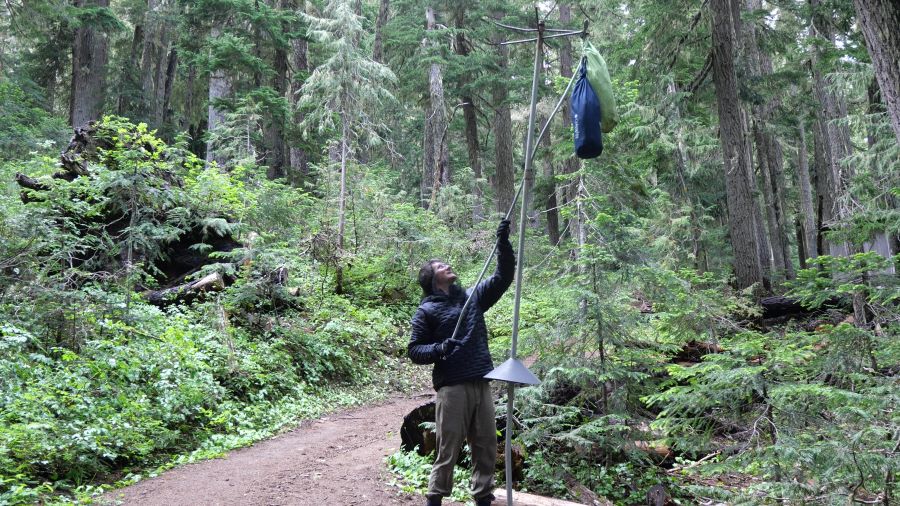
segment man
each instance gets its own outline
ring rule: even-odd
[[[477,506],[491,505],[497,445],[494,405],[488,381],[483,377],[494,369],[488,348],[484,313],[497,302],[513,281],[516,259],[509,238],[510,221],[502,220],[497,229],[498,267],[492,276],[467,292],[456,284],[457,277],[450,266],[438,260],[430,260],[421,267],[418,279],[425,295],[411,322],[412,332],[407,354],[413,362],[419,364],[434,364],[432,379],[436,394],[436,426],[437,456],[431,473],[427,495],[427,506],[439,506],[443,497],[450,496],[453,484],[453,472],[463,440],[468,441],[473,463],[472,492]],[[472,299],[455,338],[451,338],[468,293],[472,293]]]

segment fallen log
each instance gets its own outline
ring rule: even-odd
[[[563,477],[565,482],[572,497],[577,500],[580,504],[585,504],[595,506],[613,506],[613,503],[607,499],[599,496],[583,484],[578,481],[570,472],[564,472]]]
[[[39,181],[24,174],[17,172],[15,175],[15,181],[23,190],[20,194],[20,198],[23,203],[28,204],[28,203],[41,201],[42,199],[37,197],[33,192],[41,192],[49,190],[49,186]]]
[[[26,189],[37,191],[46,191],[50,189],[50,187],[34,178],[32,178],[24,174],[17,172],[15,175],[15,180],[18,185]]]
[[[196,281],[164,289],[144,292],[144,296],[147,301],[152,304],[161,307],[176,303],[189,303],[202,293],[220,291],[225,288],[225,281],[221,274],[214,272]]]
[[[722,352],[723,350],[718,344],[692,340],[683,345],[682,349],[673,357],[672,361],[676,363],[684,362],[693,363],[697,363],[701,361],[703,356],[709,354]]]
[[[400,431],[401,439],[401,449],[408,452],[416,450],[419,455],[426,456],[435,450],[436,446],[435,434],[433,430],[428,430],[421,427],[423,423],[435,423],[435,404],[433,400],[414,409],[404,417]]]
[[[178,219],[173,228],[182,231],[173,237],[170,233],[136,242],[142,245],[125,255],[126,247],[119,248],[120,254],[114,257],[104,241],[95,241],[104,246],[82,251],[70,259],[70,264],[86,271],[105,272],[130,272],[124,267],[127,262],[142,264],[163,289],[144,292],[144,296],[153,303],[164,305],[174,301],[189,301],[204,291],[216,289],[221,283],[217,281],[208,287],[198,282],[186,283],[184,278],[217,261],[209,256],[213,252],[229,252],[242,246],[233,235],[235,230],[228,216],[210,216],[194,208],[188,196],[180,190],[184,186],[178,172],[192,158],[161,143],[149,142],[138,126],[120,122],[110,124],[100,121],[76,128],[69,143],[59,159],[59,169],[52,177],[70,182],[79,177],[123,170],[116,156],[102,156],[104,151],[127,150],[147,165],[139,173],[142,183],[134,186],[146,195],[136,197],[136,201],[153,202],[152,218],[161,228],[171,224],[170,215]],[[122,201],[122,196],[105,193],[106,201],[77,186],[71,187],[62,183],[50,184],[24,174],[15,174],[15,181],[23,191],[21,197],[26,204],[41,201],[49,202],[51,212],[67,218],[73,227],[68,232],[81,236],[102,235],[120,242],[130,222],[131,205]],[[90,200],[94,205],[90,214],[80,214],[79,208],[68,205],[67,200]],[[273,273],[272,283],[282,285],[287,279],[287,269],[280,269]],[[211,227],[207,224],[212,220],[224,222],[226,226]],[[106,187],[92,185],[93,191],[106,192]],[[166,192],[165,199],[158,196],[159,191]],[[62,191],[51,191],[58,186]]]
[[[636,449],[646,453],[653,460],[659,465],[664,464],[674,459],[674,455],[671,449],[665,444],[653,441],[636,440],[632,442]]]
[[[765,320],[777,318],[817,313],[824,309],[841,307],[842,303],[839,298],[829,298],[821,307],[813,309],[805,307],[798,299],[782,296],[773,296],[761,299],[758,304],[763,308],[762,317]]]

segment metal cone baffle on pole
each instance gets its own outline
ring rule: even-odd
[[[487,379],[503,381],[513,384],[531,386],[541,384],[540,380],[519,360],[515,358],[510,358],[483,377]]]

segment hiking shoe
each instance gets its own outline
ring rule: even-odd
[[[441,506],[442,502],[442,497],[440,496],[429,496],[431,497],[426,497],[426,502],[425,506]]]
[[[476,506],[491,506],[491,505],[495,498],[493,495],[489,495],[478,499],[476,499]]]

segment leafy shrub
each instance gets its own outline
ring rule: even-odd
[[[898,493],[898,485],[891,478],[896,456],[900,419],[896,414],[898,383],[894,369],[900,360],[892,321],[897,310],[884,302],[896,299],[897,282],[886,278],[884,284],[873,285],[866,283],[885,262],[865,253],[845,258],[819,257],[815,268],[800,271],[791,292],[814,309],[838,295],[863,301],[870,325],[861,322],[819,325],[813,331],[791,326],[780,332],[740,331],[720,334],[721,353],[706,355],[701,363],[688,367],[673,364],[667,367],[671,380],[661,392],[645,397],[649,405],[662,409],[653,427],[662,431],[676,447],[716,457],[699,467],[690,487],[702,494],[710,494],[701,477],[736,472],[752,478],[751,484],[716,492],[733,500],[759,501],[780,499],[835,504]]]
[[[407,493],[423,495],[428,491],[428,483],[435,457],[433,453],[427,456],[420,456],[417,451],[406,452],[402,449],[384,458],[388,468],[397,478],[391,483]],[[448,499],[464,503],[471,498],[470,487],[471,470],[457,465],[453,472],[453,490]],[[464,448],[464,452],[469,453],[468,444]]]

